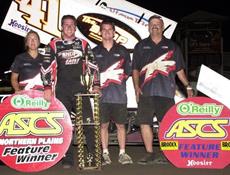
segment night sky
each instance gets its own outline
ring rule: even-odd
[[[226,6],[227,1],[221,0],[216,1],[204,0],[185,0],[184,2],[180,0],[156,0],[152,1],[150,0],[146,1],[140,0],[139,1],[135,0],[128,0],[131,2],[142,7],[176,21],[180,23],[183,17],[195,12],[199,10],[207,11],[207,12],[229,17],[229,8],[227,4]],[[1,49],[0,47],[1,55],[0,74],[5,71],[8,70],[15,56],[16,55],[24,51],[23,37],[17,35],[0,29],[0,36],[2,44]],[[0,0],[0,25],[2,25],[4,19],[8,9],[12,1],[6,0]],[[230,36],[228,33],[230,30],[228,23],[230,22],[229,20],[223,24],[224,51],[230,51],[230,45],[226,43],[230,40]],[[4,58],[4,63],[2,62]]]

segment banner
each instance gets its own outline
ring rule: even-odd
[[[13,0],[1,28],[10,32],[23,36],[25,36],[30,29],[39,32],[42,44],[46,44],[54,37],[60,37],[61,33],[61,26],[60,21],[62,16],[68,14],[74,15],[78,21],[78,29],[76,33],[78,37],[86,39],[92,47],[96,46],[101,41],[99,31],[100,22],[104,19],[110,19],[115,23],[116,29],[116,34],[114,40],[130,49],[132,49],[139,40],[148,37],[149,34],[148,29],[148,18],[156,13],[147,10],[141,7],[135,5],[127,1],[120,0],[118,1],[100,1],[84,0],[86,1],[78,0],[30,0]],[[165,31],[164,35],[169,39],[172,35],[177,23],[167,18],[162,16],[165,23]],[[129,6],[129,11],[123,8]]]
[[[128,1],[122,0],[84,0],[84,2],[86,1],[102,8],[113,14],[120,16],[124,19],[124,23],[126,21],[131,21],[137,23],[141,26],[144,26],[146,30],[141,32],[147,32],[148,34],[148,19],[153,15],[157,15],[161,16],[164,22],[165,26],[164,35],[165,37],[170,39],[176,27],[177,24],[178,23],[168,18],[156,13],[139,6],[132,3]],[[138,28],[134,30],[139,30]],[[81,0],[76,0],[79,1],[83,1]]]
[[[8,166],[18,171],[25,172],[36,172],[44,170],[54,165],[61,160],[70,145],[72,136],[72,126],[68,112],[60,101],[53,97],[50,103],[43,99],[43,92],[32,90],[28,91],[23,91],[17,94],[14,94],[5,99],[0,105],[0,159]]]
[[[229,91],[230,87],[230,80],[226,78],[220,74],[216,72],[204,65],[202,65],[200,71],[197,84],[197,90],[198,90],[211,98],[212,98],[219,101],[225,105],[229,108],[230,108],[230,95]]]
[[[28,31],[32,29],[38,32],[40,36],[42,44],[46,44],[54,37],[61,37],[61,25],[60,21],[63,15],[69,14],[74,15],[77,19],[77,28],[76,35],[81,38],[86,39],[90,43],[91,47],[95,46],[101,41],[99,31],[100,22],[104,19],[111,19],[115,23],[116,29],[115,40],[126,47],[132,49],[139,40],[148,36],[148,32],[144,32],[147,30],[144,26],[141,26],[134,22],[129,20],[125,20],[120,16],[109,12],[98,7],[91,3],[88,3],[84,1],[66,0],[51,0],[47,1],[43,0],[34,0],[30,1],[26,0],[14,0],[11,5],[4,21],[2,25],[2,29],[15,33],[24,37]]]
[[[166,114],[163,119],[160,125],[159,133],[159,137],[160,145],[161,149],[170,162],[179,168],[199,168],[218,169],[222,169],[230,164],[230,110],[225,106],[219,102],[215,100],[205,97],[192,97],[194,98],[189,98],[182,101],[173,106]]]

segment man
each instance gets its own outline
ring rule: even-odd
[[[44,98],[49,101],[52,95],[51,86],[56,83],[55,93],[57,98],[63,103],[69,113],[69,114],[76,109],[76,104],[75,95],[79,93],[86,93],[87,91],[86,87],[81,83],[81,77],[85,72],[87,67],[91,70],[90,71],[94,77],[94,88],[99,90],[99,81],[97,76],[97,68],[94,64],[95,62],[92,51],[88,43],[84,40],[77,38],[75,34],[77,22],[74,16],[70,15],[63,16],[61,21],[62,33],[62,38],[56,38],[51,41],[46,49],[46,54],[43,62],[42,69],[42,76],[45,90],[44,91]],[[88,126],[84,128],[85,132],[88,151],[92,154],[94,150],[94,146],[92,142],[94,138],[93,126]],[[92,112],[89,99],[87,98],[83,98],[83,119],[89,118],[92,119]],[[70,168],[73,164],[73,149],[71,145],[62,162],[65,168]],[[52,79],[56,76],[52,74],[56,72],[57,78],[57,83]],[[88,58],[89,64],[87,65],[85,59],[86,55]]]
[[[184,70],[184,63],[182,54],[179,48],[175,43],[168,39],[163,36],[164,27],[164,23],[161,17],[155,15],[150,17],[148,26],[150,35],[149,37],[141,41],[135,46],[133,56],[133,62],[132,66],[133,72],[132,74],[136,97],[138,104],[138,108],[137,119],[140,125],[141,132],[147,155],[137,163],[142,164],[148,164],[154,162],[153,148],[153,134],[151,126],[153,122],[154,113],[160,123],[163,117],[170,107],[174,105],[174,99],[176,88],[175,76],[177,75],[179,79],[186,88],[187,90],[188,97],[192,97],[193,93],[192,89],[186,77]]]
[[[125,152],[126,132],[125,128],[125,124],[127,120],[127,105],[126,86],[126,82],[127,78],[131,72],[130,56],[129,53],[125,47],[118,44],[113,40],[115,33],[115,27],[113,23],[109,21],[103,21],[100,26],[100,30],[102,38],[102,43],[93,49],[96,59],[97,64],[99,68],[100,75],[101,95],[100,103],[101,131],[101,137],[103,153],[102,155],[102,159],[103,164],[111,164],[111,160],[110,158],[108,149],[109,135],[108,131],[109,123],[111,119],[114,121],[117,128],[117,136],[120,150],[119,155],[118,161],[122,164],[129,164],[133,163],[129,155]]]

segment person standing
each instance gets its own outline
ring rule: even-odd
[[[27,90],[31,89],[38,90],[43,90],[43,84],[41,78],[40,71],[43,58],[44,57],[40,54],[38,49],[40,45],[40,38],[37,32],[30,30],[25,37],[25,47],[26,51],[17,55],[14,60],[14,61],[11,66],[11,84],[15,92],[16,93],[22,90]]]
[[[126,133],[125,124],[127,121],[127,106],[126,85],[126,81],[128,77],[131,73],[131,62],[129,53],[125,47],[116,43],[113,39],[115,34],[115,28],[114,24],[110,21],[103,20],[100,26],[100,30],[102,38],[102,43],[93,49],[96,59],[97,64],[99,68],[100,76],[100,83],[101,91],[100,106],[101,128],[101,139],[103,152],[102,157],[102,165],[111,164],[112,162],[109,155],[108,145],[109,139],[109,134],[108,129],[110,120],[114,121],[117,128],[117,136],[120,150],[119,155],[118,162],[122,164],[129,164],[133,163],[131,158],[125,151],[126,137]]]
[[[88,93],[86,86],[82,83],[81,79],[85,72],[88,71],[94,76],[93,83],[94,90],[99,89],[98,70],[95,64],[95,60],[90,45],[84,40],[76,37],[75,34],[77,22],[75,17],[71,15],[64,15],[61,20],[61,25],[62,29],[61,38],[55,38],[51,41],[46,49],[46,52],[41,70],[44,87],[44,98],[49,101],[52,95],[56,95],[56,96],[64,105],[69,113],[70,115],[71,111],[76,112],[76,99],[75,95],[79,93]],[[94,133],[93,126],[84,127],[84,133],[86,137],[87,148],[89,153],[94,153]],[[93,122],[93,116],[90,102],[90,98],[83,98],[83,120],[85,123],[88,117]],[[70,147],[62,161],[64,168],[69,168],[73,166],[74,160],[73,147],[71,144]],[[54,93],[56,94],[52,94],[52,89],[51,91],[52,84],[56,84]],[[88,57],[88,61],[86,61],[85,57]],[[56,77],[57,81],[55,81],[55,73]]]
[[[137,43],[134,49],[132,67],[132,75],[135,91],[136,97],[138,104],[137,119],[140,126],[142,136],[145,147],[147,152],[146,156],[141,159],[138,163],[141,164],[146,164],[153,163],[155,158],[153,152],[153,133],[152,128],[153,120],[153,116],[156,115],[158,122],[161,122],[166,112],[175,104],[174,99],[176,88],[176,82],[175,78],[176,74],[180,80],[187,90],[188,97],[191,97],[193,95],[193,91],[185,74],[184,69],[184,62],[182,54],[180,48],[172,41],[168,39],[163,36],[164,26],[164,22],[160,16],[154,15],[149,18],[149,22],[148,26],[150,35],[149,37]]]

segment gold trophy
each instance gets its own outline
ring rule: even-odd
[[[100,127],[99,106],[99,94],[77,94],[76,97],[76,118],[75,122],[76,130],[76,137],[78,152],[77,150],[78,162],[78,169],[81,170],[87,170],[94,169],[101,170],[101,147],[100,142],[101,144],[100,137]],[[86,155],[86,153],[84,147],[84,141],[83,126],[90,126],[94,125],[94,129],[95,141],[94,139],[95,144],[95,148],[94,155],[90,154]],[[85,123],[83,122],[83,118],[82,107],[83,109],[82,103],[82,99],[84,98],[88,98],[89,96],[93,98],[93,115],[94,121],[88,120],[87,121],[87,118]]]
[[[88,94],[89,92],[90,94],[90,89],[92,88],[93,80],[93,75],[91,73],[90,69],[88,65],[89,61],[88,63],[88,55],[85,55],[85,71],[83,71],[83,75],[81,77],[81,81],[85,88],[86,88]]]
[[[89,93],[92,86],[93,81],[93,77],[90,73],[90,70],[88,66],[88,56],[85,57],[86,65],[86,70],[81,78],[81,80],[87,91],[87,94],[79,94],[75,95],[76,97],[76,117],[75,121],[76,133],[76,139],[78,151],[77,150],[78,162],[78,169],[81,170],[91,170],[95,169],[97,170],[101,170],[101,147],[100,142],[101,144],[100,133],[100,127],[99,106],[99,94],[91,94]],[[95,148],[94,155],[90,154],[86,154],[84,147],[84,136],[83,131],[84,127],[82,126],[91,126],[89,125],[94,126],[94,130],[95,140],[94,139],[95,144]],[[85,124],[83,120],[83,116],[82,107],[83,109],[82,103],[83,98],[93,98],[93,121],[90,120],[90,118],[86,119],[86,120]]]

